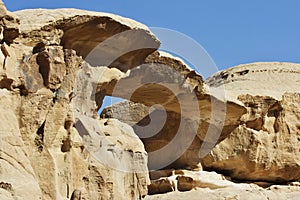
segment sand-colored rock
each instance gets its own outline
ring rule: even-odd
[[[120,80],[113,80],[109,86],[110,87],[104,87],[101,83],[97,90],[101,91],[105,89],[107,95],[120,97],[137,103],[141,103],[149,107],[159,104],[166,110],[182,114],[184,117],[205,119],[207,121],[211,120],[210,124],[219,123],[220,118],[211,118],[211,113],[214,108],[222,117],[221,112],[225,112],[224,117],[226,117],[225,123],[236,124],[237,119],[245,110],[234,103],[229,102],[225,103],[222,99],[217,99],[209,93],[208,89],[200,75],[189,67],[181,60],[162,52],[155,52],[146,59],[145,63],[137,68],[133,69]]]
[[[135,21],[111,14],[69,9],[48,10],[44,9],[26,10],[9,13],[0,0],[0,39],[1,43],[0,60],[0,137],[0,199],[84,199],[88,200],[105,199],[142,199],[148,194],[171,192],[167,194],[149,196],[145,199],[199,199],[200,196],[209,199],[252,199],[265,198],[274,199],[299,198],[299,148],[299,93],[299,65],[287,63],[259,63],[242,66],[217,74],[204,82],[201,76],[191,69],[181,60],[165,53],[156,51],[160,43],[147,27]],[[292,181],[289,186],[272,186],[266,189],[253,184],[237,184],[225,179],[224,176],[210,172],[181,170],[188,168],[201,170],[200,159],[218,142],[221,142],[203,162],[205,167],[227,172],[233,178],[250,180],[266,187],[271,182]],[[132,101],[103,111],[103,119],[99,119],[97,113],[106,95],[121,97]],[[165,171],[151,172],[149,177],[148,166],[152,169],[166,168]],[[270,82],[283,82],[278,87]],[[221,94],[225,94],[222,85],[226,90],[226,98]],[[155,126],[146,126],[151,123]]]
[[[73,105],[76,119],[77,118],[82,115],[87,116],[94,117],[98,117],[97,112],[99,108],[98,107],[102,105],[102,102],[105,96],[105,92],[97,92],[97,84],[107,84],[107,82],[118,79],[125,74],[119,70],[115,68],[101,67],[92,67],[86,63],[82,63],[82,68],[77,72],[77,76],[75,80]]]
[[[284,200],[285,199],[300,199],[300,190],[299,186],[283,186],[275,185],[265,188],[263,188],[255,184],[235,183],[228,180],[223,176],[214,172],[178,170],[175,170],[173,171],[168,171],[156,172],[155,177],[153,174],[151,178],[159,178],[156,180],[152,180],[149,189],[150,195],[145,198],[146,200],[161,199],[169,200],[174,199],[178,200],[189,199],[195,200],[202,199],[206,199],[208,200],[213,199],[217,200],[221,199],[232,200],[230,199],[241,200],[264,199]]]
[[[8,11],[7,10],[2,0],[0,2],[0,33],[1,49],[3,52],[3,44],[11,44],[15,38],[19,36],[19,20],[15,15]]]
[[[230,69],[213,76],[206,81],[212,86],[218,86],[217,77],[223,74],[224,84],[229,99],[233,101],[239,102],[246,106],[248,112],[241,118],[242,124],[230,134],[231,135],[214,148],[210,155],[205,158],[202,163],[205,169],[212,169],[220,171],[236,179],[258,181],[266,181],[274,183],[280,183],[293,180],[299,180],[300,177],[298,172],[300,168],[299,151],[299,138],[300,134],[299,127],[299,95],[300,65],[289,63],[255,63]]]
[[[237,101],[239,95],[248,94],[254,96],[269,96],[275,99],[280,100],[285,92],[290,92],[292,93],[299,92],[300,82],[300,64],[296,63],[274,62],[260,62],[256,63],[253,63],[236,66],[219,72],[213,75],[204,82],[211,87],[214,88],[224,87],[226,92],[226,99],[232,101]]]
[[[141,141],[127,125],[113,121],[109,126],[104,126],[104,122],[97,119],[97,115],[95,98],[91,97],[93,93],[93,86],[87,89],[86,84],[94,83],[85,79],[89,69],[98,72],[102,70],[111,71],[111,77],[102,77],[104,82],[108,82],[124,73],[113,67],[117,67],[125,71],[144,61],[145,57],[158,48],[159,43],[153,34],[143,25],[128,19],[108,14],[68,9],[61,10],[34,10],[20,11],[13,13],[17,18],[11,17],[12,21],[4,21],[0,23],[4,30],[10,33],[11,38],[4,34],[3,38],[6,51],[1,50],[0,55],[1,62],[0,73],[1,105],[1,127],[6,129],[1,132],[1,151],[0,194],[3,199],[11,197],[15,199],[68,199],[72,198],[91,199],[138,199],[147,194],[147,187],[149,180],[147,169],[147,154]],[[112,65],[105,63],[93,63],[84,61],[82,57],[87,59],[90,52],[95,47],[108,38],[125,31],[119,37],[117,41],[122,54],[127,49],[135,48],[134,44],[145,45],[150,49],[139,49],[135,52],[122,57]],[[85,128],[87,135],[92,135],[94,126],[98,126],[100,131],[96,138],[101,137],[105,144],[102,150],[106,152],[107,158],[113,166],[109,166],[102,162],[89,147],[85,137],[81,133],[77,124],[84,116],[93,126]],[[115,46],[107,46],[107,59],[113,55],[119,57],[118,52],[114,52]],[[123,171],[113,167],[124,166]],[[92,69],[90,64],[101,65]],[[101,74],[96,74],[99,82],[101,78]],[[13,30],[17,30],[16,35],[11,34]],[[11,14],[5,11],[5,16]],[[91,90],[77,90],[82,88]]]
[[[77,54],[81,56],[93,66],[105,66],[116,67],[122,71],[126,71],[143,63],[145,58],[159,47],[160,43],[147,27],[133,20],[115,15],[106,13],[86,11],[75,9],[60,9],[54,10],[38,9],[32,10],[25,10],[14,12],[20,19],[20,30],[23,36],[21,40],[29,46],[35,47],[36,50],[40,49],[43,45],[48,43],[53,44],[61,44],[64,48],[75,50]],[[26,39],[30,36],[30,40]],[[38,20],[35,19],[38,15]]]
[[[226,188],[222,188],[214,190],[207,188],[199,188],[191,191],[183,192],[175,192],[164,194],[149,196],[146,197],[145,200],[187,200],[185,199],[194,200],[218,200],[222,199],[229,200],[251,200],[255,199],[270,200],[268,199],[277,200],[294,199],[296,200],[300,198],[300,194],[299,187],[283,186],[275,186],[269,189],[264,189],[256,186],[250,185],[246,185],[242,186],[232,187]]]
[[[209,92],[200,75],[193,71],[181,60],[173,57],[165,53],[156,52],[147,58],[145,63],[137,68],[133,69],[120,79],[115,79],[111,82],[106,84],[98,84],[97,93],[101,93],[105,92],[107,95],[121,97],[136,103],[140,103],[140,106],[134,103],[114,105],[111,109],[104,110],[102,114],[103,116],[116,118],[126,123],[133,125],[134,130],[142,139],[149,154],[149,165],[150,169],[159,169],[173,164],[172,167],[179,168],[188,166],[193,168],[198,166],[201,157],[210,151],[214,145],[224,139],[235,128],[239,125],[239,120],[241,116],[245,111],[243,107],[231,102],[226,102],[216,98]],[[161,155],[164,155],[165,159],[161,159]],[[153,109],[149,112],[151,106]],[[135,122],[132,121],[132,115]]]
[[[211,154],[204,160],[203,165],[208,168],[219,170],[237,179],[258,181],[283,182],[294,180],[299,180],[300,176],[298,172],[300,167],[299,152],[299,143],[300,139],[299,122],[300,113],[299,106],[300,98],[299,94],[287,94],[283,95],[282,100],[280,101],[267,97],[263,97],[246,95],[239,97],[240,101],[244,102],[248,109],[248,114],[242,117],[245,124],[240,126],[227,138],[214,148]]]
[[[36,179],[37,178],[29,159],[27,156],[26,147],[22,139],[18,124],[18,119],[15,113],[14,108],[15,104],[20,100],[18,98],[12,95],[6,90],[0,89],[0,108],[1,112],[0,119],[0,164],[1,168],[0,177],[0,181],[1,195],[6,194],[7,197],[1,199],[41,199],[42,195],[41,189],[39,183]],[[3,189],[5,192],[2,192]]]
[[[90,199],[139,199],[147,195],[147,186],[150,182],[148,174],[147,161],[147,154],[142,143],[129,125],[122,123],[115,119],[106,120],[97,120],[86,117],[81,117],[75,125],[84,142],[86,150],[90,153],[89,159],[90,163],[89,169],[90,173],[89,177],[86,181],[89,186]]]
[[[0,2],[0,13],[2,17],[4,15],[7,14],[7,10],[2,0]]]
[[[223,176],[214,172],[197,171],[179,170],[162,170],[158,171],[150,172],[151,181],[151,185],[148,186],[150,195],[159,194],[175,191],[188,191],[199,188],[206,188],[215,189],[233,186],[234,183],[226,180]],[[167,186],[169,186],[169,190]]]
[[[201,141],[195,135],[192,131],[186,131],[194,124],[185,118],[184,121],[179,121],[181,120],[179,115],[173,112],[169,112],[165,113],[164,111],[157,109],[151,109],[143,104],[135,103],[128,101],[124,101],[104,110],[101,115],[104,118],[115,118],[121,120],[121,121],[131,125],[135,132],[141,139],[149,156],[149,163],[148,165],[150,169],[155,169],[158,164],[164,162],[169,159],[168,163],[164,167],[185,168],[183,167],[197,168],[200,161],[199,153],[201,145]],[[186,130],[185,133],[180,140],[172,144],[172,149],[173,155],[170,156],[167,151],[160,150],[171,142],[178,132],[180,122]],[[160,151],[160,157],[153,153]],[[166,158],[162,160],[161,156],[165,156]],[[186,149],[179,149],[184,148]]]

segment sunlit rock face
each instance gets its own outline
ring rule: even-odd
[[[93,12],[74,9],[60,9],[54,10],[39,9],[35,10],[25,10],[14,12],[20,19],[20,29],[24,38],[29,37],[32,39],[23,42],[28,45],[35,46],[41,43],[59,44],[66,49],[72,49],[76,51],[77,55],[81,56],[93,66],[103,66],[116,67],[122,71],[126,71],[143,63],[146,57],[158,48],[160,43],[156,38],[149,30],[146,26],[130,19],[107,13]],[[38,15],[38,20],[36,19]]]
[[[142,143],[130,126],[115,120],[98,120],[92,80],[85,79],[94,71],[98,78],[97,83],[110,81],[114,78],[123,75],[129,69],[143,63],[146,57],[158,48],[159,42],[153,34],[143,25],[132,20],[115,15],[70,9],[47,10],[43,9],[18,11],[14,13],[7,12],[1,1],[1,41],[0,61],[1,141],[0,146],[1,152],[0,193],[1,199],[134,199],[139,199],[147,194],[147,185],[150,185],[147,164],[147,154]],[[111,71],[112,76],[104,77],[99,77],[100,71]],[[102,57],[97,60],[94,56],[100,53]],[[116,35],[111,41],[105,43],[107,39]],[[98,141],[96,146],[89,141]]]
[[[298,172],[300,167],[299,152],[300,131],[299,126],[299,109],[300,65],[291,63],[255,63],[253,64],[243,65],[226,70],[214,75],[206,81],[211,87],[220,87],[219,79],[223,79],[223,84],[226,89],[227,98],[232,101],[239,102],[247,108],[247,113],[241,117],[242,124],[230,134],[231,135],[214,148],[210,155],[205,158],[203,162],[204,167],[211,169],[222,171],[228,175],[236,179],[259,181],[267,181],[276,183],[280,183],[288,181],[299,180],[300,176]]]
[[[184,199],[199,199],[198,189],[205,196],[213,199],[228,198],[242,199],[244,194],[251,199],[265,196],[269,198],[280,197],[290,198],[299,195],[299,163],[298,159],[299,155],[299,65],[288,63],[258,63],[241,66],[218,73],[206,81],[180,59],[158,50],[160,43],[147,27],[133,20],[110,14],[71,9],[61,9],[53,10],[39,9],[8,12],[0,0],[0,137],[0,199],[91,199],[141,199],[150,194],[171,192],[165,196],[151,196],[146,198],[150,199],[155,198],[167,199],[182,198],[183,191],[189,191]],[[105,109],[99,118],[97,111],[102,105],[105,96],[121,97],[127,101]],[[291,181],[289,186],[272,186],[265,190],[254,184],[237,184],[230,181],[231,178],[249,181],[267,187],[275,183]],[[202,171],[201,163],[205,169],[218,170],[226,175]]]

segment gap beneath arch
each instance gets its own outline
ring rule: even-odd
[[[102,114],[101,113],[105,108],[110,106],[116,103],[118,103],[125,100],[126,99],[116,97],[106,96],[105,96],[103,100],[102,106],[101,107],[98,111],[98,115]]]

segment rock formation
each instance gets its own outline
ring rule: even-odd
[[[0,199],[74,199],[82,200],[105,199],[198,199],[247,199],[268,198],[289,199],[300,196],[299,181],[299,122],[299,64],[283,63],[258,63],[241,66],[218,73],[206,81],[180,59],[158,50],[160,43],[147,27],[133,20],[110,14],[71,9],[46,10],[40,9],[8,12],[0,0],[0,111]],[[127,100],[104,110],[99,118],[97,113],[105,96],[121,97]],[[224,174],[202,171],[202,164],[204,169],[215,170]],[[290,186],[273,186],[278,183],[288,183]],[[246,183],[235,183],[231,181],[242,181]]]
[[[211,87],[219,87],[218,79],[223,79],[226,90],[227,98],[233,101],[242,103],[248,109],[247,113],[241,117],[242,124],[230,134],[231,135],[214,148],[210,155],[205,158],[203,162],[204,167],[220,171],[236,179],[256,181],[262,181],[274,183],[282,183],[290,181],[299,180],[300,177],[298,172],[300,167],[299,152],[300,131],[299,126],[300,113],[299,106],[300,98],[299,94],[300,82],[300,65],[289,63],[256,63],[236,67],[221,72],[213,76],[206,81]]]
[[[198,185],[198,187],[192,190],[183,192],[179,191],[171,192],[163,194],[152,195],[145,198],[145,200],[187,200],[185,199],[193,200],[197,200],[201,199],[206,200],[217,200],[224,199],[228,200],[237,199],[237,200],[242,199],[248,200],[257,199],[265,199],[263,200],[272,199],[280,200],[289,199],[299,199],[300,193],[299,186],[284,186],[280,185],[272,186],[266,189],[261,188],[255,184],[237,184],[223,179],[218,175],[213,173],[202,176],[204,175],[188,176],[189,177],[182,176],[178,180],[180,180],[184,187],[189,187],[192,185]],[[205,182],[203,184],[201,178],[205,178],[205,180],[209,180],[209,183]]]
[[[106,110],[101,114],[104,116],[111,111],[118,114],[110,116],[132,125],[135,131],[142,139],[149,154],[149,165],[150,169],[159,169],[171,165],[176,168],[188,167],[192,168],[198,166],[200,162],[201,153],[209,152],[210,148],[220,141],[227,137],[230,132],[239,125],[240,116],[246,112],[244,108],[232,102],[225,102],[215,97],[208,92],[201,76],[187,66],[184,62],[165,53],[161,52],[156,52],[148,57],[143,65],[130,71],[130,75],[120,79],[118,81],[114,80],[108,84],[103,84],[98,87],[99,91],[105,90],[108,95],[122,97],[138,104],[128,102],[129,106],[119,105],[115,105],[110,109]],[[166,158],[161,160],[162,152]],[[149,116],[150,107],[154,107]],[[131,122],[131,115],[135,120]]]
[[[79,198],[76,191],[80,191],[82,199],[137,199],[146,195],[149,182],[147,170],[147,155],[141,142],[128,125],[113,120],[109,122],[95,118],[96,112],[93,106],[87,108],[78,106],[78,103],[85,104],[83,97],[78,89],[85,84],[85,80],[80,80],[82,74],[86,75],[92,64],[99,70],[108,70],[114,66],[125,71],[137,65],[144,60],[146,56],[158,48],[159,43],[146,27],[134,21],[113,15],[71,9],[55,10],[28,10],[12,13],[8,13],[3,6],[1,16],[1,27],[3,31],[2,43],[8,53],[2,52],[1,61],[3,65],[0,70],[1,104],[1,171],[0,175],[1,189],[1,199],[62,199]],[[132,44],[145,45],[147,49],[134,49],[128,54],[120,56],[111,63],[107,63],[112,54],[118,54],[123,52],[113,52],[115,48],[111,46],[111,50],[107,49],[107,60],[99,60],[104,62],[89,63],[85,61],[94,60],[86,58],[90,51],[107,38],[126,31],[130,31],[115,39],[119,46],[123,41],[123,47],[137,48]],[[90,142],[99,142],[96,146],[90,145],[84,146]],[[112,168],[119,165],[123,163],[122,168]],[[86,106],[90,106],[90,102],[86,100]],[[111,71],[122,72],[115,68]],[[134,36],[132,40],[126,37]]]

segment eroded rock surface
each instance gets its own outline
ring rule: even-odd
[[[295,63],[275,62],[263,62],[259,63],[253,63],[236,66],[219,72],[213,75],[206,80],[206,84],[213,88],[225,87],[226,93],[226,99],[233,101],[237,101],[239,95],[244,95],[248,94],[254,96],[269,96],[275,99],[280,100],[285,92],[298,93],[300,84],[299,80],[300,72],[300,64]]]
[[[114,80],[108,85],[110,86],[100,84],[98,87],[98,91],[106,90],[106,95],[120,97],[137,103],[141,103],[149,107],[158,104],[162,106],[165,110],[179,113],[185,117],[203,119],[207,121],[211,120],[211,124],[217,124],[220,119],[218,118],[211,118],[212,109],[215,109],[220,116],[222,111],[226,118],[225,123],[236,124],[239,118],[245,111],[243,107],[239,106],[234,103],[230,102],[225,103],[222,99],[215,98],[209,91],[207,87],[204,83],[201,76],[191,69],[185,63],[179,59],[163,52],[156,52],[147,57],[145,63],[137,68],[132,69],[129,74],[127,74],[119,80]]]
[[[268,185],[273,183],[299,180],[299,93],[299,65],[283,63],[259,63],[238,67],[218,74],[204,82],[201,76],[191,69],[181,60],[165,53],[156,51],[161,43],[143,24],[116,15],[71,9],[48,10],[42,9],[17,11],[13,13],[8,12],[0,0],[0,109],[2,113],[0,117],[0,199],[139,199],[144,198],[147,194],[170,193],[162,196],[150,196],[145,199],[197,199],[201,196],[208,199],[254,199],[263,198],[274,199],[299,198],[299,183],[294,181],[293,186],[272,186],[265,190],[255,184],[236,184],[215,173],[201,171],[200,158],[207,154],[216,143],[220,143],[203,161],[204,167],[222,171],[234,178],[257,182],[261,185]],[[121,97],[131,101],[105,110],[100,121],[97,113],[106,95]],[[150,169],[167,168],[163,171],[154,171],[148,174],[148,155]],[[276,87],[271,82],[285,83]],[[198,171],[178,170],[184,168]],[[226,90],[219,90],[223,85]]]
[[[29,46],[35,47],[36,51],[46,44],[61,44],[64,48],[75,50],[77,54],[81,56],[93,66],[105,66],[116,67],[122,71],[126,71],[131,68],[135,67],[142,63],[147,56],[158,48],[160,44],[154,35],[149,31],[147,27],[135,21],[112,14],[79,10],[75,9],[60,9],[54,10],[37,9],[33,10],[25,10],[14,12],[20,19],[20,30],[22,34],[21,40]],[[26,39],[30,36],[30,40]],[[35,19],[38,15],[38,20]]]
[[[139,199],[146,195],[149,178],[147,171],[147,154],[142,143],[129,126],[116,120],[109,122],[98,120],[93,96],[93,85],[86,78],[93,69],[97,71],[111,71],[113,75],[105,78],[98,75],[99,80],[109,82],[112,78],[124,74],[120,70],[126,71],[144,61],[146,56],[158,48],[159,42],[145,26],[131,20],[113,15],[71,9],[53,10],[29,10],[16,12],[11,15],[2,6],[0,24],[2,32],[1,37],[0,67],[1,135],[1,154],[0,193],[1,199],[116,199]],[[103,49],[92,50],[101,43],[110,44],[105,54],[101,63],[93,58],[89,59],[89,54],[103,53]],[[104,43],[108,38],[120,33],[111,43]],[[94,147],[89,141],[99,141]],[[103,162],[102,155],[110,162]],[[144,45],[148,48],[141,48],[133,49]],[[114,168],[114,166],[122,166],[122,169]],[[117,43],[119,51],[115,53],[116,47]],[[126,55],[128,49],[133,50]],[[110,60],[112,55],[117,56]],[[100,152],[100,157],[95,156]]]
[[[120,97],[131,100],[131,102],[114,105],[111,109],[107,109],[102,112],[102,117],[113,117],[132,125],[135,131],[142,139],[149,154],[149,165],[150,169],[160,169],[168,166],[178,168],[186,167],[197,168],[200,161],[200,157],[209,152],[215,144],[223,140],[235,128],[240,124],[239,120],[245,109],[241,106],[231,102],[227,102],[219,99],[210,94],[200,75],[193,71],[182,61],[165,53],[159,52],[155,52],[146,59],[145,63],[137,68],[133,69],[122,78],[113,80],[110,84],[98,84],[97,93],[105,91],[107,95]],[[160,159],[163,154],[165,159]]]
[[[191,191],[183,192],[175,192],[169,193],[150,196],[146,196],[145,200],[174,200],[172,199],[181,200],[187,200],[185,199],[193,200],[197,200],[201,199],[206,200],[218,200],[222,199],[229,200],[245,200],[260,199],[265,200],[272,199],[276,200],[295,199],[299,199],[300,194],[299,187],[291,186],[274,186],[267,189],[264,189],[254,185],[237,185],[232,187],[228,187],[212,190],[208,188],[198,188]]]
[[[267,181],[273,183],[283,183],[287,181],[299,180],[299,139],[300,134],[299,127],[299,95],[300,65],[289,63],[256,63],[238,67],[222,72],[209,78],[207,82],[212,86],[218,87],[218,82],[216,77],[222,76],[225,81],[224,85],[229,99],[233,101],[240,102],[245,105],[248,111],[241,119],[242,124],[230,134],[231,135],[214,148],[210,155],[205,158],[202,164],[207,168],[221,171],[231,176],[236,179],[258,181]]]
[[[224,199],[248,200],[257,199],[270,199],[283,200],[287,198],[290,199],[298,199],[300,196],[300,192],[299,183],[291,183],[285,186],[279,185],[275,185],[263,187],[258,186],[257,184],[264,184],[260,183],[255,184],[251,183],[250,184],[244,183],[235,183],[227,179],[229,178],[214,172],[197,171],[179,170],[165,170],[149,173],[152,180],[148,190],[151,195],[144,198],[148,200],[157,199],[180,199],[191,199],[195,200],[202,199],[217,199],[215,200]]]
[[[18,37],[19,33],[19,22],[18,18],[8,11],[1,0],[0,3],[0,23],[1,27],[0,34],[1,46],[2,46],[1,50],[3,54],[3,45],[6,44],[11,44],[16,37]]]
[[[8,91],[0,90],[0,108],[2,112],[0,116],[0,150],[0,167],[1,165],[0,181],[1,195],[4,195],[6,192],[6,196],[1,199],[42,199],[42,194],[40,186],[30,161],[27,155],[26,147],[23,141],[18,124],[18,118],[14,109],[17,104],[20,103],[18,97],[11,95]]]
[[[140,199],[148,194],[147,186],[150,182],[148,174],[147,161],[147,154],[142,143],[129,125],[122,123],[115,119],[98,120],[87,117],[81,117],[79,121],[76,124],[77,129],[83,140],[86,148],[90,154],[89,157],[90,162],[89,167],[90,171],[88,176],[85,181],[90,190],[90,199]]]

